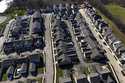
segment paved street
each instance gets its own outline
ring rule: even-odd
[[[45,46],[46,58],[46,77],[45,80],[46,78],[46,83],[53,83],[53,76],[54,72],[52,71],[54,71],[53,64],[53,59],[52,50],[51,37],[51,14],[49,14],[45,16],[45,24],[46,28],[45,37],[46,48]]]
[[[89,17],[85,14],[85,10],[81,9],[80,8],[80,12],[85,19],[86,21],[89,25],[89,27],[95,37],[99,43],[101,46],[102,44],[102,48],[105,49],[106,53],[106,55],[114,69],[115,73],[116,73],[118,78],[120,82],[121,83],[125,83],[125,80],[122,79],[125,79],[125,75],[124,77],[122,73],[121,74],[122,69],[120,65],[118,64],[120,63],[119,60],[118,61],[115,57],[116,55],[115,54],[109,46],[104,39],[100,39],[99,36],[100,35],[102,35],[100,33],[95,31],[96,29]],[[107,45],[107,46],[103,44],[104,41]]]

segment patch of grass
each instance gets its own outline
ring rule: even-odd
[[[41,67],[37,69],[38,73],[39,74],[44,72],[44,67]]]
[[[30,82],[35,83],[42,83],[43,78],[41,77],[37,77],[32,79],[27,79],[27,81],[26,82],[22,81],[25,83],[32,83]]]
[[[87,67],[83,67],[83,74],[88,75],[91,73],[91,69],[88,65]]]
[[[4,73],[2,79],[4,81],[8,80],[7,79],[7,75],[8,74]]]
[[[125,8],[120,6],[121,5],[111,4],[107,4],[109,5],[105,5],[105,6],[109,11],[112,15],[116,16],[122,20],[124,23],[125,21]]]
[[[42,79],[44,78],[37,78],[35,79],[39,82],[37,83],[42,83]]]
[[[56,75],[57,79],[56,78],[56,83],[59,83],[59,77],[62,77],[63,75],[63,70],[57,67],[57,71]]]
[[[11,7],[7,9],[5,13],[7,15],[11,18],[15,18],[17,14],[17,16],[22,16],[26,14],[26,9],[24,8],[12,7]]]
[[[97,9],[97,13],[102,16],[103,19],[107,22],[108,22],[109,26],[112,30],[114,34],[115,34],[118,39],[119,37],[119,40],[121,40],[125,46],[125,34],[123,34],[113,22],[105,16],[98,10]]]
[[[63,75],[63,70],[59,68],[57,68],[57,75],[60,77],[64,76]]]

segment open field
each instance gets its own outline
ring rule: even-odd
[[[125,8],[115,4],[109,4],[105,6],[107,8],[111,14],[117,17],[123,21],[124,23],[125,21]]]

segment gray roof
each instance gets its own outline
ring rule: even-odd
[[[108,36],[108,39],[113,42],[118,41],[118,40],[114,34],[112,34]]]
[[[125,47],[123,45],[122,47],[118,49],[118,52],[125,52]]]
[[[64,34],[58,33],[56,33],[56,35],[54,39],[54,41],[58,42],[56,41],[60,40],[64,40]]]
[[[116,48],[117,49],[123,46],[121,43],[118,43],[113,45],[115,49]]]
[[[112,34],[112,31],[110,30],[106,30],[108,31],[104,32],[104,35],[107,39],[108,36]]]
[[[112,41],[118,41],[118,39],[114,36],[110,38]]]
[[[77,57],[77,54],[69,54],[68,57]]]
[[[58,44],[59,47],[66,45],[64,46],[68,48],[73,48],[73,44],[74,46],[73,42],[67,42],[62,41],[58,42]]]
[[[86,37],[85,40],[86,41],[87,41],[91,48],[92,49],[97,47],[97,45],[90,37]]]

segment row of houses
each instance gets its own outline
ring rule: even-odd
[[[19,16],[15,18],[15,20],[14,24],[10,26],[10,35],[9,33],[10,37],[17,39],[18,39],[23,35],[25,35],[29,33],[29,17],[27,16],[28,17],[24,16],[25,17],[21,16]]]
[[[78,7],[77,4],[67,4],[69,3],[65,4],[62,3],[58,5],[56,4],[57,5],[53,5],[52,10],[55,16],[59,17],[63,19],[67,20],[69,19],[67,18],[74,19],[78,11]]]
[[[36,49],[43,49],[43,48],[45,45],[43,39],[40,37],[35,37],[37,38],[33,37],[35,38],[28,38],[21,40],[13,40],[9,41],[9,40],[6,42],[4,42],[4,48],[3,46],[4,50],[4,53],[7,54],[14,53],[15,52],[19,53],[27,51],[32,51]]]
[[[116,83],[116,82],[113,77],[110,71],[108,70],[110,69],[105,68],[107,69],[102,68],[99,64],[95,64],[91,66],[94,66],[93,69],[94,67],[96,72],[93,72],[88,75],[82,74],[78,76],[77,77],[76,79],[77,83]],[[71,78],[67,77],[63,77],[65,78],[60,78],[59,81],[59,83],[72,83],[72,82]]]
[[[33,53],[29,52],[23,53],[20,55],[24,55],[26,56],[27,54],[27,57],[23,58],[15,59],[6,59],[1,61],[0,64],[1,62],[0,67],[1,65],[0,70],[0,80],[2,80],[3,74],[7,74],[7,76],[8,80],[12,80],[17,77],[19,76],[20,77],[27,77],[30,73],[32,76],[36,76],[37,74],[37,68],[40,67],[41,64],[43,64],[42,61],[42,55],[41,57],[42,53],[38,52],[34,51],[36,52],[31,52]]]
[[[90,30],[89,30],[87,25],[84,24],[86,24],[83,20],[83,18],[77,18],[81,15],[78,15],[75,19],[71,21],[71,26],[72,24],[74,34],[76,37],[76,39],[78,42],[81,50],[84,55],[83,56],[84,59],[89,60],[97,61],[104,62],[107,60],[104,54],[104,52],[99,46],[96,40],[92,34]]]
[[[63,67],[66,68],[74,66],[73,65],[78,63],[79,61],[77,55],[76,50],[74,46],[74,43],[72,41],[71,36],[68,30],[67,29],[67,25],[63,22],[65,21],[57,20],[54,26],[52,32],[53,30],[53,35],[54,45],[56,49],[57,53],[56,60],[58,61],[58,65],[63,68]]]
[[[19,53],[27,51],[32,51],[36,49],[43,49],[45,45],[43,38],[44,34],[45,27],[44,26],[44,21],[40,13],[40,12],[37,11],[32,15],[33,19],[31,23],[30,22],[30,18],[27,16],[21,16],[20,18],[20,16],[16,18],[15,23],[11,26],[10,27],[10,32],[8,37],[4,43],[3,46],[3,50],[5,54],[8,54],[16,52]],[[29,26],[32,25],[32,27]],[[31,37],[32,34],[33,37]],[[30,34],[31,32],[31,35]]]
[[[93,8],[89,3],[85,3],[86,12],[90,17],[92,21],[95,25],[97,29],[102,35],[107,42],[111,47],[115,53],[116,53],[118,58],[123,61],[125,61],[125,57],[124,59],[125,55],[125,48],[122,42],[114,35],[112,31],[109,27],[107,23],[103,20],[101,16],[97,14],[95,8],[94,10],[94,6]]]
[[[74,47],[74,43],[72,42],[72,38],[71,36],[68,28],[72,28],[73,26],[73,31],[77,41],[80,46],[81,49],[84,54],[85,52],[86,57],[84,55],[82,56],[86,58],[93,59],[95,58],[98,59],[98,56],[102,58],[100,61],[104,60],[104,56],[102,52],[98,47],[98,45],[94,42],[96,42],[93,37],[91,33],[88,29],[83,22],[79,22],[84,19],[80,19],[80,20],[75,18],[71,19],[69,17],[69,19],[72,25],[72,27],[66,27],[68,26],[64,23],[66,22],[59,19],[56,19],[53,24],[54,25],[52,30],[53,40],[54,45],[56,52],[54,51],[56,54],[56,60],[58,63],[59,67],[64,68],[64,67],[67,68],[72,67],[72,65],[76,64],[77,59],[78,60],[76,52],[76,49]],[[78,83],[110,83],[116,83],[112,76],[109,75],[111,74],[109,70],[102,70],[98,71],[96,70],[93,72],[90,73],[89,78],[88,76],[84,74],[83,76],[79,75],[78,75],[76,79]],[[59,83],[71,83],[73,82],[71,78],[67,75],[65,76],[60,78],[59,79]],[[98,70],[101,66],[102,68],[102,64],[97,68]],[[81,68],[83,74],[84,69],[85,68]],[[93,68],[95,68],[96,64],[92,65],[94,66]],[[77,72],[77,69],[76,67],[76,71],[73,72]],[[83,30],[84,34],[82,34],[82,32]],[[95,70],[93,69],[92,69],[92,71]],[[63,71],[66,73],[68,72]],[[93,64],[91,63],[90,63],[88,64]],[[84,67],[84,62],[83,65]],[[78,69],[80,70],[79,67]],[[78,61],[77,63],[79,63]],[[86,62],[85,64],[87,64]],[[97,50],[94,50],[95,49]],[[80,73],[81,75],[81,72]]]

